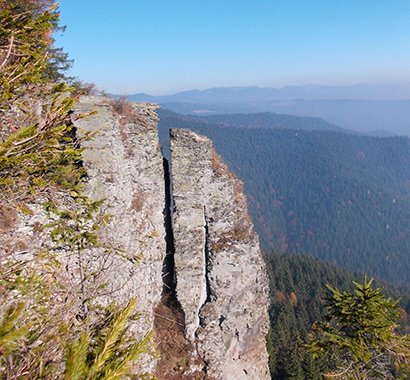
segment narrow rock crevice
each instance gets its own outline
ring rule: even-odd
[[[209,276],[211,268],[210,256],[209,247],[209,233],[208,218],[206,214],[206,207],[204,206],[205,234],[205,247],[204,251],[205,255],[205,270],[206,292],[206,300],[204,304],[208,302],[211,302],[213,298],[210,284],[210,280]]]
[[[175,251],[173,227],[172,226],[172,215],[173,203],[170,168],[170,163],[164,156],[163,161],[163,167],[165,191],[164,223],[165,231],[166,254],[163,261],[162,274],[163,285],[161,301],[154,311],[154,323],[156,335],[157,345],[160,352],[160,358],[157,364],[156,375],[159,380],[181,380],[202,379],[204,374],[201,370],[204,366],[200,359],[194,354],[195,350],[193,344],[186,339],[186,335],[185,314],[177,297],[176,290],[177,281],[175,271],[175,264],[174,257]],[[199,368],[198,372],[194,372],[190,371],[191,366]]]
[[[172,193],[171,182],[170,165],[167,159],[163,157],[163,165],[165,189],[164,225],[165,229],[166,254],[163,263],[163,268],[162,275],[164,288],[163,289],[163,293],[169,297],[177,297],[175,292],[176,286],[175,265],[174,256],[175,252],[174,237],[172,225]]]
[[[210,277],[209,279],[211,267],[209,247],[209,231],[208,218],[206,212],[206,206],[204,206],[204,233],[205,237],[204,250],[204,270],[205,286],[203,300],[199,308],[198,316],[199,318],[199,325],[203,327],[205,324],[204,318],[201,316],[201,312],[204,306],[208,303],[213,301],[213,298],[210,283]]]

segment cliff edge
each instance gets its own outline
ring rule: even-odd
[[[161,380],[205,379],[216,380],[269,379],[268,358],[265,344],[268,322],[268,283],[257,236],[249,217],[241,183],[225,166],[214,150],[210,140],[187,130],[173,130],[171,138],[172,150],[172,164],[163,158],[158,138],[156,106],[151,104],[133,104],[100,97],[84,97],[73,112],[89,116],[74,119],[74,132],[81,143],[81,165],[86,174],[83,180],[85,203],[75,203],[73,197],[56,188],[53,198],[56,207],[50,208],[40,194],[20,209],[3,205],[0,214],[0,264],[10,259],[42,275],[51,284],[48,308],[53,315],[56,309],[71,324],[86,320],[93,324],[93,314],[103,313],[105,307],[113,304],[118,308],[124,307],[131,298],[136,298],[139,319],[130,319],[127,332],[140,340],[150,331],[154,332],[153,344],[160,353],[156,356],[148,355],[135,364],[134,373],[151,372]],[[98,233],[98,244],[81,244],[76,240],[72,245],[54,238],[63,233],[92,237]],[[63,369],[65,358],[60,354],[53,359]],[[58,264],[51,268],[49,260],[55,258]],[[81,139],[89,134],[92,138]]]
[[[241,183],[227,168],[215,151],[209,139],[186,129],[173,129],[171,133],[171,151],[174,206],[173,225],[175,244],[175,259],[176,289],[177,297],[185,314],[186,332],[187,338],[196,346],[198,355],[205,361],[207,377],[211,379],[270,379],[265,338],[268,326],[267,306],[268,302],[268,283],[264,264],[259,247],[259,242],[247,210],[247,206]]]

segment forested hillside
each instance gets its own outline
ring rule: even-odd
[[[259,128],[267,128],[271,129],[276,128],[283,128],[309,130],[335,130],[344,131],[343,129],[329,123],[322,119],[313,117],[306,117],[294,116],[269,112],[261,112],[259,113],[240,113],[203,116],[186,116],[187,121],[188,120],[203,122],[213,124],[217,124],[223,127]],[[160,112],[167,112],[166,109]]]
[[[271,324],[271,330],[268,341],[268,346],[270,353],[270,368],[273,379],[322,379],[320,373],[326,369],[326,363],[314,362],[303,346],[306,341],[307,335],[313,323],[322,319],[324,314],[323,290],[327,284],[344,291],[351,291],[353,287],[353,281],[359,281],[363,280],[363,275],[350,273],[310,257],[302,255],[269,255],[268,268],[270,276],[271,300],[270,316]],[[404,329],[408,328],[408,314],[410,310],[410,299],[384,284],[384,295],[396,298],[402,296],[401,305],[404,309],[402,322]]]
[[[223,127],[246,128],[266,128],[270,129],[277,128],[301,129],[306,130],[329,130],[351,132],[341,128],[322,119],[315,117],[306,117],[286,115],[270,112],[248,113],[242,113],[200,116],[190,115],[182,115],[166,109],[160,109],[158,113],[162,119],[167,120],[175,119],[179,122],[213,124]]]
[[[280,252],[287,251],[315,256],[336,265],[378,276],[397,285],[410,285],[410,139],[402,137],[382,138],[359,136],[332,131],[307,131],[287,129],[220,128],[218,124],[195,122],[188,118],[167,112],[161,112],[160,135],[165,151],[167,130],[174,127],[190,128],[210,137],[218,150],[230,167],[244,182],[251,212],[264,249]]]

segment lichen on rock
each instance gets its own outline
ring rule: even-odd
[[[74,118],[75,131],[81,142],[82,197],[88,201],[84,210],[63,192],[54,194],[58,204],[46,206],[47,200],[40,197],[17,208],[3,205],[0,211],[0,264],[9,256],[21,263],[28,263],[41,252],[48,251],[60,264],[47,275],[50,283],[60,286],[57,293],[49,296],[60,311],[71,305],[72,310],[91,305],[97,309],[113,304],[123,307],[135,297],[140,318],[129,323],[128,332],[138,340],[153,329],[159,353],[170,362],[150,356],[139,362],[134,374],[146,371],[156,374],[160,380],[182,380],[205,379],[214,380],[269,379],[268,358],[265,344],[268,322],[268,281],[256,234],[249,216],[241,182],[229,170],[216,153],[210,140],[191,131],[178,129],[171,131],[172,167],[170,178],[158,141],[156,106],[151,104],[129,104],[99,97],[83,97],[75,110],[76,115],[92,113],[88,118]],[[91,239],[98,231],[98,244],[85,244],[79,252],[76,240],[71,248],[59,238],[64,232],[68,235],[85,232]],[[98,215],[86,218],[93,204],[98,205]],[[57,223],[59,213],[64,216],[64,226]],[[35,270],[48,267],[44,259]],[[167,258],[172,256],[172,264],[167,268]],[[170,200],[170,183],[172,187],[173,204]],[[91,134],[92,139],[80,139]]]
[[[124,304],[132,297],[137,298],[137,310],[140,316],[139,320],[131,326],[131,332],[137,336],[141,336],[154,328],[154,310],[160,301],[162,289],[162,262],[165,251],[165,234],[163,214],[164,202],[164,176],[162,168],[162,155],[160,150],[156,126],[157,120],[155,105],[145,104],[132,104],[132,110],[127,110],[134,118],[125,120],[113,108],[113,103],[108,99],[104,101],[96,97],[85,97],[76,111],[82,113],[95,110],[96,114],[88,118],[76,122],[79,133],[93,132],[96,136],[84,144],[83,163],[89,177],[84,191],[92,199],[104,199],[102,210],[109,215],[110,219],[101,236],[102,241],[118,250],[119,254],[111,256],[105,265],[106,269],[103,279],[106,291],[95,300],[102,304],[109,304],[114,300],[119,304]],[[155,361],[151,358],[145,369],[155,372]]]
[[[211,379],[269,379],[268,358],[265,341],[268,323],[267,307],[268,303],[268,283],[263,259],[260,252],[258,239],[247,211],[247,206],[241,183],[228,169],[216,153],[210,140],[191,131],[182,129],[173,129],[171,135],[172,169],[174,201],[175,205],[173,223],[175,242],[175,267],[177,283],[176,292],[186,317],[186,336],[196,345],[198,354],[205,361],[207,377]]]

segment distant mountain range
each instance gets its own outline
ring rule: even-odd
[[[255,101],[262,102],[293,100],[369,100],[377,101],[396,100],[410,100],[410,84],[404,85],[371,85],[359,84],[351,86],[324,86],[316,85],[294,86],[288,86],[280,88],[271,88],[251,86],[252,87],[224,87],[212,88],[204,90],[192,90],[181,92],[171,95],[153,96],[142,93],[127,96],[131,100],[153,102],[162,104],[172,102],[205,104],[214,103],[218,104],[233,103],[250,103]]]
[[[280,88],[240,87],[214,88],[206,90],[192,90],[164,96],[151,96],[143,93],[130,95],[126,98],[132,101],[152,102],[179,113],[201,115],[265,112],[272,112],[300,116],[308,116],[322,118],[331,123],[345,128],[367,133],[379,130],[383,130],[395,135],[410,135],[410,85],[393,86],[381,85],[331,86],[312,86],[291,86]]]

